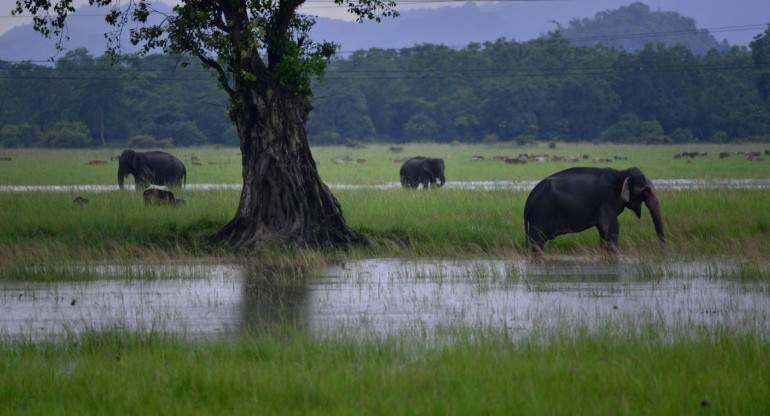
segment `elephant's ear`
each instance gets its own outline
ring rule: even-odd
[[[630,200],[630,193],[629,184],[628,184],[630,176],[626,177],[623,183],[621,192],[620,197],[621,200],[624,205],[628,203]]]

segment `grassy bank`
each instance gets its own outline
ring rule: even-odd
[[[312,339],[302,336],[253,336],[234,341],[185,341],[162,335],[131,335],[118,332],[88,334],[62,342],[39,345],[22,341],[0,342],[0,406],[5,414],[356,414],[555,414],[725,414],[762,415],[770,412],[770,343],[756,334],[702,333],[691,338],[666,341],[652,327],[636,333],[620,333],[610,328],[593,333],[576,329],[567,337],[557,331],[513,342],[503,334],[461,329],[446,335],[456,341],[437,345],[415,338],[374,340]]]
[[[145,207],[139,193],[120,191],[76,194],[89,198],[89,204],[84,206],[73,204],[74,193],[44,192],[0,193],[0,260],[5,264],[111,259],[157,259],[238,255],[208,244],[208,237],[232,218],[240,193],[233,190],[204,191],[184,190],[179,192],[188,202],[186,206],[174,208]],[[399,189],[336,190],[349,225],[370,237],[374,244],[370,247],[353,249],[344,253],[326,253],[331,256],[402,256],[459,257],[471,255],[518,256],[526,254],[522,214],[527,191],[490,191],[445,189],[435,192],[412,192]],[[649,212],[645,208],[640,221],[629,210],[620,216],[620,248],[623,253],[647,256],[728,256],[760,260],[767,252],[762,248],[770,246],[770,212],[766,208],[766,190],[694,190],[660,192],[668,246],[666,254],[659,252]],[[546,246],[547,253],[555,254],[593,254],[599,249],[597,231],[592,229],[580,233],[561,236]],[[286,256],[284,252],[267,251],[257,257]]]

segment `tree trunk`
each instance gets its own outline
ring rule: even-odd
[[[308,98],[302,94],[296,95],[291,92],[281,92],[276,85],[263,88],[238,88],[236,93],[239,103],[231,108],[230,117],[237,129],[241,140],[243,186],[239,205],[234,218],[222,229],[212,237],[212,242],[222,242],[245,251],[258,251],[268,244],[291,242],[308,246],[345,246],[355,243],[368,241],[366,237],[352,230],[347,226],[339,203],[329,189],[321,180],[309,148],[306,125],[311,106]]]

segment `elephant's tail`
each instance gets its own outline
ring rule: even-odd
[[[524,218],[525,240],[525,250],[528,252],[530,248],[530,213],[531,209],[530,209],[529,205],[525,205],[524,212]]]

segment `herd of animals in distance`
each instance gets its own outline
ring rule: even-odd
[[[619,229],[618,216],[628,207],[640,219],[642,203],[649,209],[660,248],[665,250],[665,236],[659,200],[653,184],[637,167],[621,170],[606,167],[573,167],[555,173],[537,183],[528,196],[524,209],[524,223],[527,244],[534,256],[541,257],[546,242],[564,234],[579,232],[594,227],[598,230],[602,248],[609,252],[617,252]],[[175,188],[186,185],[187,172],[184,163],[174,155],[160,151],[140,152],[126,149],[118,158],[118,185],[123,190],[125,178],[131,174],[134,178],[137,190],[144,189],[143,198],[146,206],[173,206],[184,205],[186,201],[177,197],[165,187]],[[418,156],[393,160],[402,164],[399,171],[400,183],[404,189],[440,189],[446,182],[444,159]],[[549,161],[580,162],[581,156],[572,157],[522,154],[515,158],[496,156],[491,159],[513,164]],[[720,152],[719,157],[743,156],[750,161],[761,161],[770,154],[770,149],[763,152]],[[674,159],[708,157],[708,152],[682,152],[674,155]],[[365,163],[365,160],[342,160],[333,159],[332,163]],[[599,164],[611,163],[612,159],[591,158],[592,163]],[[88,204],[88,199],[78,196],[73,202],[77,204]],[[472,156],[470,161],[484,161],[483,156]],[[86,165],[107,164],[103,161],[89,161]],[[200,165],[198,158],[193,156],[190,163]],[[628,160],[621,156],[615,156],[613,160]],[[589,155],[582,155],[582,159],[589,160]]]

